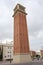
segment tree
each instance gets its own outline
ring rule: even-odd
[[[39,61],[40,56],[41,55],[36,55],[36,57]]]

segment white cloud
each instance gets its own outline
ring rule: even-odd
[[[39,47],[39,50],[41,45],[42,47],[43,43],[43,0],[0,0],[0,39],[3,39],[1,40],[6,39],[4,40],[8,39],[12,39],[13,37],[13,18],[12,17],[13,13],[13,9],[17,3],[19,3],[26,7],[26,12],[28,13],[27,18],[28,32],[29,36],[27,37],[29,37],[31,49],[35,50],[33,49],[37,50]]]
[[[0,34],[0,39],[2,40],[7,38],[11,38],[12,36],[12,31],[11,33],[12,29],[12,21],[11,23],[12,20],[10,16],[9,8],[6,6],[5,2],[1,0],[0,5],[0,13],[1,11],[0,19],[0,31],[1,29]]]

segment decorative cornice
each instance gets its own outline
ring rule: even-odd
[[[17,12],[21,12],[26,15],[27,15],[27,13],[22,11],[18,9],[18,10],[15,11],[13,16],[11,17],[14,17]]]
[[[13,18],[17,12],[20,12],[26,15],[28,14],[25,12],[25,7],[19,4],[18,3],[14,9],[14,13]]]

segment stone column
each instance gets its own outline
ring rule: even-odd
[[[27,26],[26,17],[27,13],[25,11],[25,7],[19,4],[18,3],[14,9],[14,16],[13,14],[14,20],[14,60],[13,58],[14,63],[19,63],[30,62],[31,60],[30,53],[29,42],[28,35]]]

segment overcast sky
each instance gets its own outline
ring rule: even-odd
[[[41,46],[43,46],[43,0],[0,0],[0,40],[4,40],[2,41],[7,40],[13,40],[13,19],[12,14],[13,16],[13,10],[17,3],[18,3],[26,7],[26,12],[28,13],[27,18],[27,24],[28,30],[28,34],[30,45],[30,49],[32,50],[36,50],[36,51],[40,50]]]

